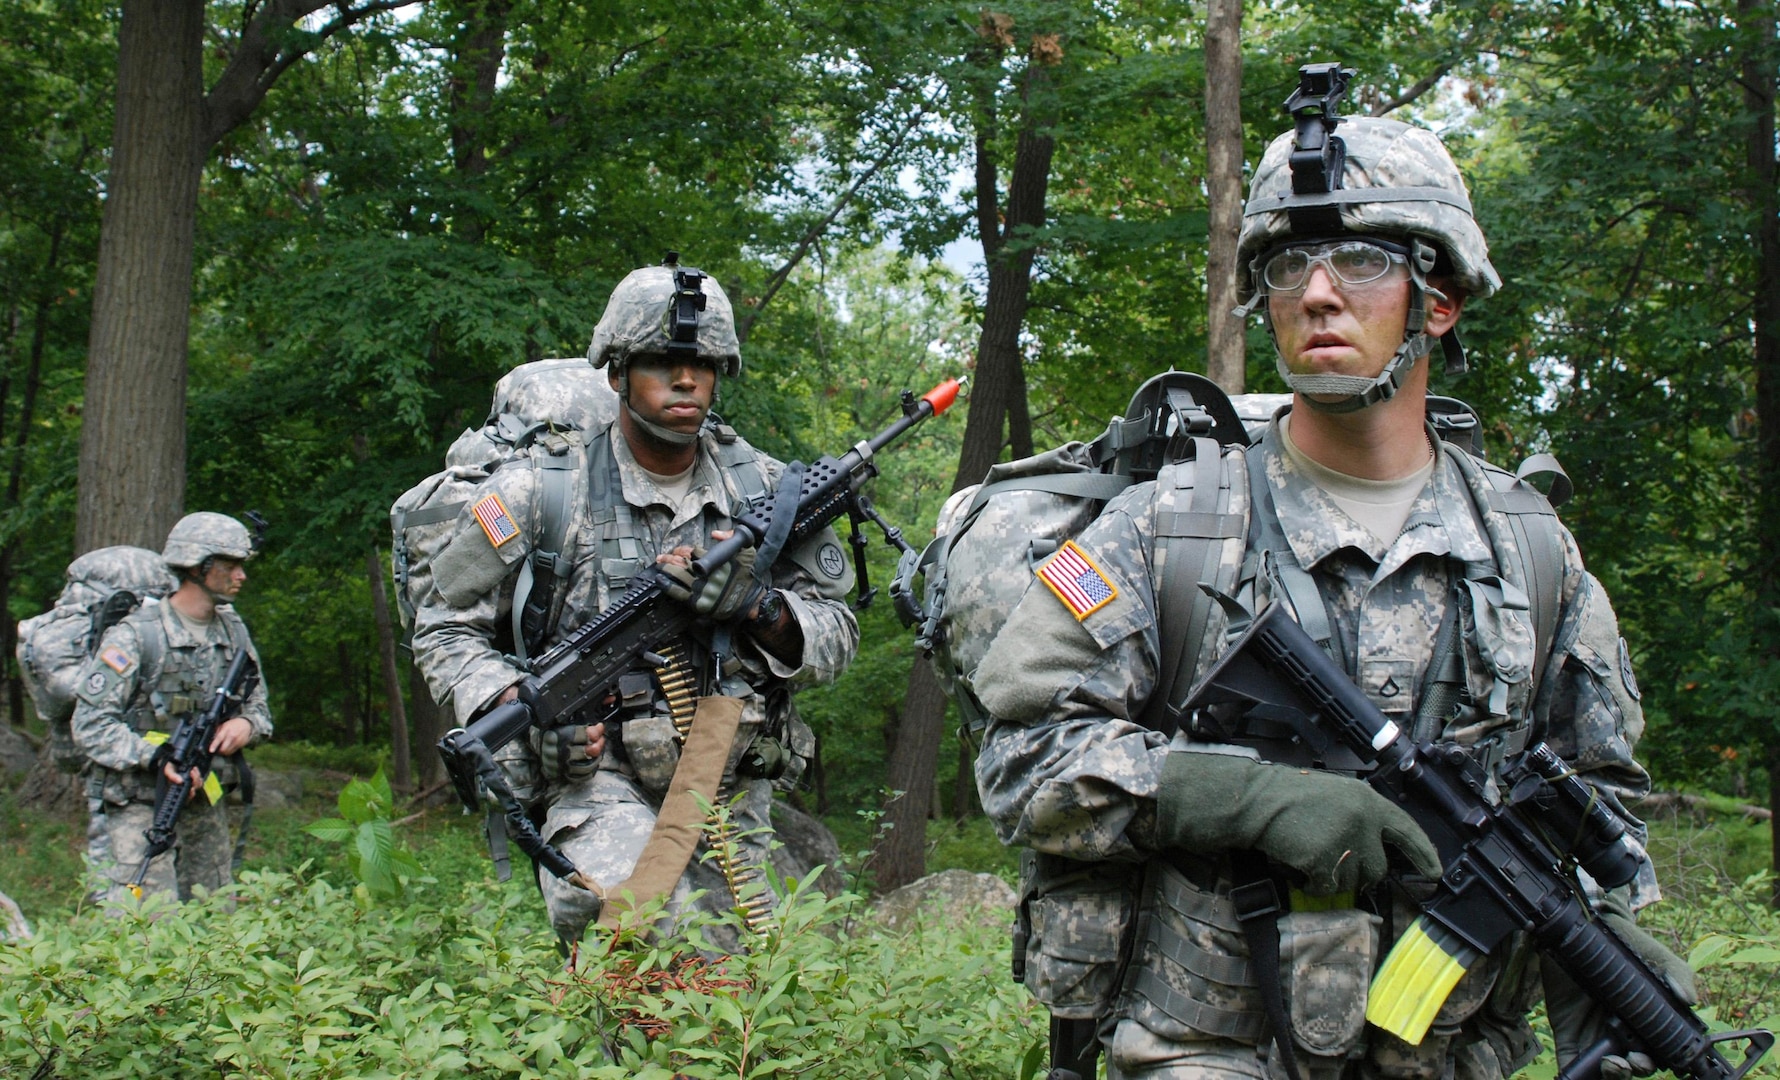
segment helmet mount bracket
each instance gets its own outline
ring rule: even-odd
[[[1342,188],[1346,156],[1345,142],[1333,133],[1343,119],[1338,112],[1354,72],[1335,63],[1302,65],[1299,85],[1284,104],[1295,120],[1295,144],[1289,158],[1292,192],[1297,195],[1325,194]],[[1338,233],[1342,230],[1339,207],[1329,206],[1291,208],[1288,212],[1294,233]]]

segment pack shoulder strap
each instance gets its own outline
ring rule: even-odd
[[[1228,595],[1236,585],[1239,562],[1223,558],[1225,541],[1242,539],[1249,529],[1245,514],[1229,512],[1246,501],[1249,482],[1241,451],[1230,454],[1228,467],[1222,446],[1211,437],[1193,437],[1191,460],[1172,463],[1158,472],[1157,488],[1170,485],[1183,494],[1190,490],[1186,510],[1158,513],[1155,523],[1156,550],[1162,573],[1157,599],[1160,612],[1160,672],[1157,687],[1145,707],[1145,725],[1172,735],[1178,702],[1190,688],[1215,602],[1201,587],[1201,583]]]
[[[1552,503],[1538,490],[1514,474],[1476,458],[1456,447],[1448,445],[1445,452],[1464,476],[1481,517],[1501,575],[1528,595],[1535,638],[1535,658],[1532,676],[1534,688],[1543,686],[1543,675],[1549,663],[1561,611],[1565,553],[1561,524]]]
[[[530,457],[538,482],[534,488],[534,519],[537,523],[532,550],[521,562],[510,613],[515,651],[521,661],[528,658],[526,623],[531,622],[541,642],[553,620],[556,586],[570,573],[572,561],[565,549],[572,521],[576,480],[583,471],[592,472],[592,463],[578,445],[571,444],[561,453],[538,449]],[[548,576],[550,587],[538,592],[539,580]]]

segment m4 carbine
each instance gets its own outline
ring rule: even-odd
[[[218,729],[251,693],[259,674],[247,648],[239,648],[205,710],[182,720],[154,758],[155,769],[169,763],[180,779],[169,782],[164,770],[158,771],[156,804],[151,826],[144,832],[148,843],[147,852],[128,888],[139,898],[152,860],[172,848],[177,820],[189,799],[190,775],[195,771],[202,777],[209,774],[212,757],[210,746]]]
[[[591,889],[572,862],[540,835],[493,758],[493,752],[534,726],[600,722],[615,717],[620,680],[634,674],[652,677],[669,662],[662,654],[685,636],[695,620],[692,611],[667,593],[672,580],[655,567],[646,567],[616,602],[530,663],[531,673],[518,684],[518,700],[492,709],[466,727],[449,731],[437,744],[460,800],[472,812],[481,806],[480,788],[487,789],[504,815],[508,833],[525,853],[553,875]],[[788,465],[769,507],[759,512],[744,512],[734,518],[734,534],[691,563],[695,582],[701,582],[747,547],[756,546],[773,555],[802,543],[845,513],[853,519],[856,557],[866,543],[857,526],[866,519],[875,522],[895,546],[903,547],[900,534],[881,517],[859,489],[877,473],[875,454],[927,417],[943,412],[955,401],[963,380],[949,379],[919,398],[904,390],[902,418],[837,458],[825,455],[810,466]],[[863,559],[857,559],[860,605],[871,599]]]
[[[1372,767],[1365,781],[1412,814],[1438,849],[1445,871],[1415,924],[1394,947],[1373,983],[1366,1018],[1416,1045],[1463,970],[1521,930],[1612,1016],[1601,1039],[1568,1063],[1559,1080],[1597,1080],[1604,1057],[1638,1051],[1679,1076],[1703,1080],[1740,1080],[1773,1046],[1774,1035],[1765,1029],[1710,1034],[1704,1022],[1647,963],[1592,914],[1568,868],[1573,860],[1606,889],[1625,884],[1637,873],[1638,858],[1625,843],[1623,825],[1548,746],[1536,743],[1503,773],[1503,798],[1496,804],[1484,795],[1486,779],[1461,746],[1414,742],[1357,688],[1277,602],[1262,612],[1190,694],[1181,714],[1189,727],[1226,727],[1237,713],[1258,713],[1302,729],[1310,742],[1330,735]],[[1749,1044],[1742,1063],[1733,1066],[1716,1047],[1737,1040]]]

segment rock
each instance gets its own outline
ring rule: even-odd
[[[772,855],[774,867],[782,877],[803,879],[818,865],[826,867],[816,884],[827,896],[837,895],[845,886],[836,868],[841,858],[839,845],[831,831],[819,820],[780,800],[774,800],[772,807],[772,821],[780,846],[774,848]]]
[[[953,869],[926,876],[883,896],[874,906],[879,922],[893,933],[913,929],[919,920],[939,921],[954,925],[974,921],[986,926],[1003,927],[1009,925],[1017,900],[1014,890],[997,875]]]
[[[38,748],[20,731],[9,724],[0,722],[0,773],[10,779],[17,774],[28,773],[34,766],[39,755]]]
[[[300,802],[304,793],[303,777],[298,772],[277,772],[257,767],[254,771],[255,785],[255,805],[257,809],[286,807]]]
[[[16,903],[4,893],[0,891],[0,941],[26,939],[33,936],[33,931]]]

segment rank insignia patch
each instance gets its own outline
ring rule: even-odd
[[[518,530],[511,518],[508,510],[498,494],[492,492],[473,505],[472,512],[493,546],[497,549],[518,535]]]
[[[129,654],[114,646],[104,649],[100,654],[100,659],[117,673],[122,674],[129,668],[133,661]]]
[[[1037,569],[1036,574],[1080,621],[1107,604],[1117,595],[1117,589],[1073,540],[1068,542]]]

